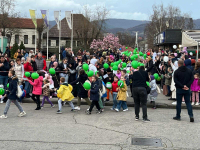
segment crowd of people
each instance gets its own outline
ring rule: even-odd
[[[174,119],[180,121],[181,103],[186,103],[191,122],[194,122],[192,110],[191,101],[193,105],[199,105],[200,79],[200,62],[196,62],[192,54],[188,54],[186,48],[182,51],[178,52],[174,52],[171,50],[153,50],[151,49],[144,52],[147,57],[143,55],[139,55],[139,51],[135,53],[131,52],[127,55],[118,49],[110,47],[106,49],[99,49],[92,52],[79,50],[75,55],[71,49],[72,48],[66,48],[62,53],[62,62],[59,62],[55,54],[52,56],[48,67],[46,61],[42,56],[42,53],[37,50],[36,55],[31,49],[28,54],[25,50],[18,50],[14,56],[14,60],[10,60],[10,53],[8,49],[0,57],[0,86],[7,90],[1,98],[1,103],[6,102],[6,108],[1,118],[7,118],[7,111],[12,100],[20,110],[20,116],[24,116],[26,114],[23,110],[18,102],[22,102],[24,97],[31,98],[36,102],[37,106],[35,110],[39,110],[44,107],[44,103],[46,99],[50,104],[52,108],[56,106],[50,101],[53,96],[58,98],[58,109],[57,113],[62,113],[62,107],[68,101],[72,111],[76,110],[80,110],[81,102],[84,99],[87,103],[89,107],[85,112],[90,115],[95,105],[98,113],[104,112],[105,102],[113,101],[112,111],[120,112],[121,107],[123,111],[128,111],[127,100],[129,96],[127,92],[129,88],[131,93],[130,97],[133,97],[135,105],[135,119],[139,121],[139,111],[141,105],[143,112],[143,121],[149,121],[147,114],[147,100],[152,104],[152,108],[156,110],[156,105],[157,97],[161,92],[168,97],[170,97],[169,100],[174,100],[173,104],[177,104],[177,113]],[[17,84],[21,85],[24,93],[25,93],[22,98],[12,97],[13,91],[17,89]],[[24,76],[25,72],[36,72],[36,70],[40,77],[34,80],[30,77]],[[134,60],[136,60],[141,64],[136,67],[132,66],[133,59],[130,57],[133,55],[138,55]],[[54,68],[56,72],[54,75],[50,74],[47,70],[51,68]],[[77,105],[75,107],[72,101],[76,96],[78,100]],[[121,62],[117,64],[118,69],[112,69],[114,62]],[[84,84],[86,82],[90,84],[90,89],[85,89]],[[89,66],[88,70],[82,69],[85,63]],[[88,77],[88,71],[93,71],[93,76]],[[43,95],[43,100],[41,105],[40,101],[40,96]],[[8,87],[6,83],[12,84],[12,87]],[[155,77],[155,73],[159,75],[159,79]],[[105,62],[109,67],[104,66]],[[150,85],[146,85],[148,81]]]

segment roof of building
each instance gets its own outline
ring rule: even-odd
[[[0,21],[5,21],[5,25],[7,25],[6,29],[7,28],[13,28],[28,29],[35,29],[35,25],[33,23],[32,19],[28,18],[8,18],[8,20],[2,20],[3,16],[2,18],[2,15],[0,15]],[[44,19],[37,19],[37,23],[38,25],[42,25],[44,23],[43,20]]]
[[[89,23],[89,21],[81,14],[73,14],[73,36],[74,38],[78,38],[77,33],[75,33],[81,31],[80,28],[83,27],[83,23]],[[63,37],[67,38],[71,37],[71,30],[68,25],[66,19],[67,18],[63,18],[61,21],[61,37]],[[49,30],[49,37],[59,37],[59,30],[57,28],[57,24]]]

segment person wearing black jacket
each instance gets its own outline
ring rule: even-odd
[[[5,60],[4,56],[0,56],[0,84],[4,85],[4,87],[6,87],[8,80],[8,74],[9,68],[10,70],[9,63]]]
[[[194,78],[192,71],[185,66],[184,67],[184,62],[183,60],[179,60],[178,63],[179,68],[175,71],[174,76],[174,80],[176,88],[177,102],[176,110],[177,112],[176,117],[172,118],[175,120],[180,120],[181,118],[180,114],[181,112],[182,97],[184,96],[185,104],[186,102],[188,113],[190,118],[190,122],[194,122],[193,113],[192,107],[190,101],[190,87],[193,82]]]
[[[148,73],[145,71],[144,70],[144,66],[141,66],[138,71],[134,72],[132,78],[132,83],[133,81],[132,85],[133,95],[135,106],[135,120],[139,120],[139,119],[140,103],[143,111],[143,120],[146,121],[150,121],[147,117],[147,97],[146,82],[149,81]]]
[[[147,69],[146,72],[150,72],[152,76],[155,72],[156,72],[154,66],[152,58],[149,56],[148,55],[147,62],[147,67],[146,65]]]
[[[33,54],[31,57],[31,64],[33,68],[33,71],[37,71],[37,65],[35,61],[35,56]]]
[[[5,55],[6,53],[9,58],[11,57],[11,55],[10,51],[8,47],[6,47]]]
[[[6,119],[7,117],[7,113],[9,109],[11,102],[13,102],[18,108],[20,112],[21,113],[17,116],[21,117],[26,115],[25,110],[24,112],[21,106],[18,102],[17,100],[18,98],[16,93],[18,84],[18,79],[15,75],[15,71],[11,70],[10,70],[8,74],[9,78],[10,77],[8,90],[7,91],[5,95],[5,98],[7,95],[8,99],[6,103],[6,106],[4,111],[4,115],[0,116],[1,119]]]

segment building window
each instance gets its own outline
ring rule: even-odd
[[[24,44],[28,44],[28,35],[24,35]]]
[[[35,44],[35,35],[32,35],[32,44]]]
[[[73,41],[73,47],[76,47],[76,41]]]
[[[59,40],[56,40],[56,46],[59,46]]]
[[[7,43],[10,43],[11,42],[11,38],[10,34],[8,34],[6,35],[7,39]]]
[[[51,40],[48,40],[48,46],[51,46]]]
[[[19,35],[15,35],[15,43],[19,44]]]
[[[77,46],[80,46],[80,41],[77,41]]]

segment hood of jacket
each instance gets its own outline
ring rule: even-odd
[[[43,76],[39,76],[38,80],[42,81],[43,83]]]
[[[65,82],[61,85],[65,90],[68,89],[68,84],[69,83]]]
[[[191,66],[191,60],[190,59],[186,59],[184,62],[185,66]]]

